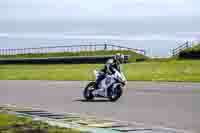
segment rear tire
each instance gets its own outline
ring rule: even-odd
[[[115,94],[112,90],[112,89],[109,90],[108,95],[109,100],[113,102],[117,101],[121,96],[123,93],[123,89],[119,84],[115,89]]]
[[[94,94],[93,96],[92,92],[95,88],[96,82],[90,82],[84,89],[83,95],[85,99],[89,101],[89,100],[93,100],[94,98]]]

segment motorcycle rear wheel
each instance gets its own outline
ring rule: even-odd
[[[94,94],[93,96],[92,92],[95,88],[96,82],[90,82],[84,89],[83,95],[85,99],[89,101],[89,100],[93,100],[94,98]]]

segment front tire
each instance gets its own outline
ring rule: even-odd
[[[115,91],[114,93],[112,89],[109,89],[108,93],[108,97],[110,101],[114,102],[118,100],[121,96],[123,92],[123,87],[122,89],[121,85],[119,85],[114,89]]]
[[[93,100],[94,98],[94,94],[93,96],[92,92],[95,88],[96,83],[94,82],[90,82],[84,89],[83,95],[85,99],[89,101],[89,100]]]

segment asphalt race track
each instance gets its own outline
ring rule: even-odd
[[[88,82],[70,81],[12,81],[2,80],[0,83],[0,105],[7,104],[14,104],[20,106],[39,108],[55,112],[63,112],[76,113],[86,115],[91,115],[96,116],[100,118],[108,118],[125,121],[132,122],[143,123],[149,125],[155,125],[178,129],[187,130],[195,132],[200,132],[200,83],[186,83],[178,82],[180,83],[170,82],[128,82],[127,89],[124,93],[120,100],[114,103],[109,102],[105,99],[97,99],[92,102],[87,102],[83,100],[82,94],[82,90],[87,83]]]

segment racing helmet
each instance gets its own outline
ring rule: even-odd
[[[119,53],[118,53],[114,56],[114,60],[119,64],[124,63],[124,55]]]

